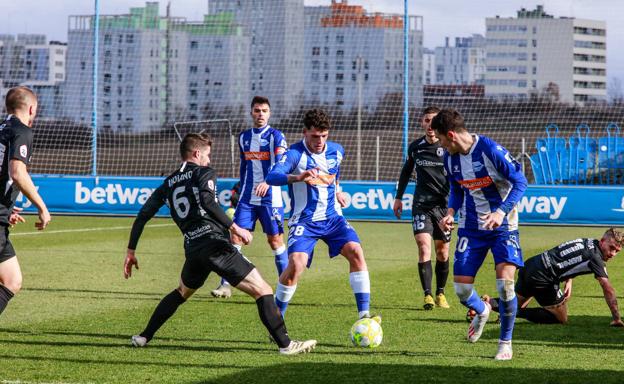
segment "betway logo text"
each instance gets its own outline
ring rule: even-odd
[[[548,214],[549,219],[555,220],[559,218],[567,201],[567,197],[562,197],[558,198],[553,196],[530,196],[532,197],[523,196],[517,205],[519,212]]]
[[[109,204],[113,205],[120,204],[144,204],[153,192],[155,188],[143,188],[133,187],[135,188],[124,187],[120,184],[107,184],[91,188],[83,186],[82,182],[76,182],[75,187],[75,203],[80,204],[94,203],[95,204]]]

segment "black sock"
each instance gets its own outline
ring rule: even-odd
[[[284,348],[288,346],[291,340],[288,335],[284,320],[283,319],[278,308],[275,303],[274,295],[265,295],[258,298],[256,301],[260,318],[262,322],[280,348]]]
[[[432,273],[431,260],[422,263],[418,262],[418,268],[421,284],[425,295],[431,295],[431,287]]]
[[[449,273],[449,260],[445,261],[436,261],[435,269],[436,281],[436,295],[439,294],[444,293],[444,288],[446,284]]]
[[[144,337],[149,341],[150,341],[158,330],[176,311],[178,307],[186,301],[179,292],[178,290],[174,290],[163,298],[155,309],[144,331],[140,335]]]
[[[9,301],[14,295],[14,293],[7,288],[5,286],[0,284],[0,314],[3,312],[7,305]]]
[[[560,323],[560,322],[553,313],[543,308],[518,308],[516,317],[523,318],[534,323],[547,324],[556,324]]]

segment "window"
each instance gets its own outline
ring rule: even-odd
[[[197,73],[198,68],[196,67],[198,66],[190,66],[189,70],[191,74],[192,73]]]
[[[344,78],[344,74],[342,73],[337,73],[336,76],[336,82],[340,83],[341,82],[342,82]]]
[[[317,70],[320,69],[320,62],[317,60],[313,61],[312,62],[312,68],[313,70]]]
[[[312,50],[312,54],[313,56],[317,56],[320,55],[320,47],[313,47]]]
[[[190,44],[190,48],[193,49],[197,49],[198,47],[198,41],[191,41]]]
[[[537,53],[532,53],[532,61],[537,61]]]
[[[337,88],[336,89],[336,96],[343,96],[344,94],[344,88],[339,88],[341,87]]]
[[[339,45],[340,44],[344,43],[344,35],[337,35],[336,37],[336,41]]]
[[[344,55],[344,51],[342,50],[337,50],[336,52],[336,56],[339,57],[343,57]]]
[[[126,37],[126,43],[131,44],[134,42],[134,35],[132,34],[127,34]]]

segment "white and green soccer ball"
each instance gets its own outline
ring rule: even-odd
[[[381,344],[383,337],[383,331],[379,323],[371,318],[363,318],[355,322],[351,328],[350,334],[352,343],[356,346],[367,348],[376,348]]]

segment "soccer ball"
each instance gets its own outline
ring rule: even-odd
[[[371,318],[363,318],[355,322],[351,328],[350,335],[352,342],[355,346],[369,348],[375,348],[381,344],[383,337],[383,331],[379,323]]]
[[[235,212],[235,209],[230,207],[225,212],[228,217],[232,220],[233,220]]]

